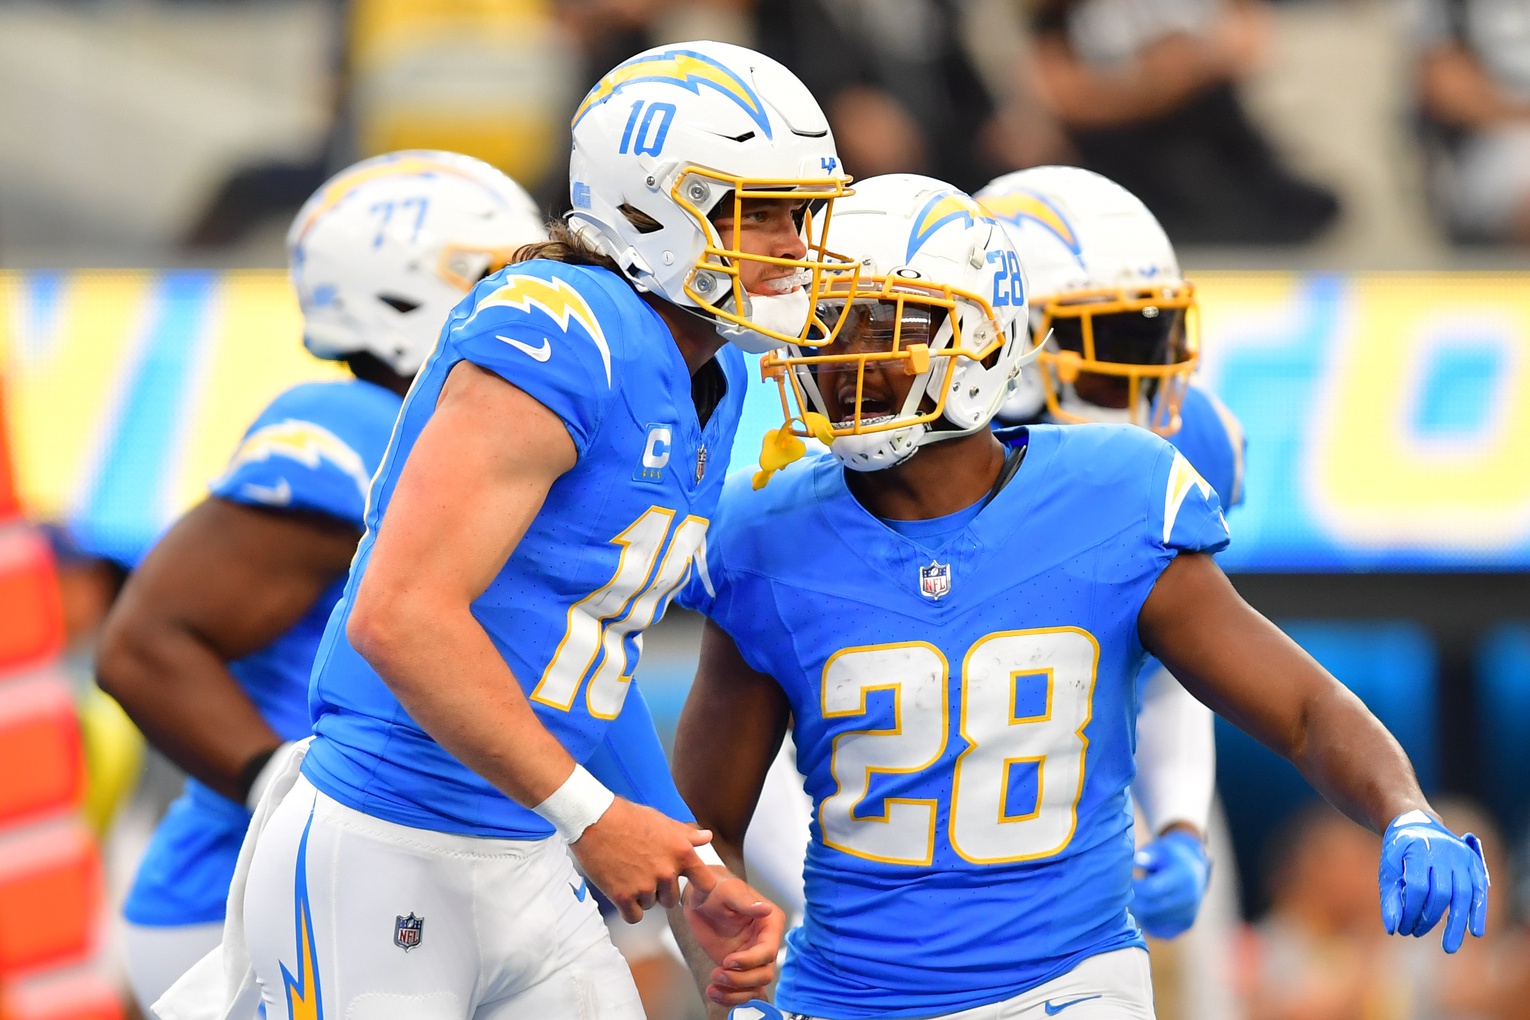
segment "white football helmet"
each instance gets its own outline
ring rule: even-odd
[[[577,109],[572,122],[570,225],[616,262],[634,286],[713,319],[721,336],[756,353],[789,342],[822,343],[827,332],[812,320],[814,300],[825,269],[844,266],[829,254],[823,243],[834,199],[849,193],[826,118],[808,89],[782,64],[746,48],[716,42],[690,42],[652,48],[617,66],[594,87]],[[773,258],[740,251],[738,207],[749,198],[809,203],[801,220],[806,258]],[[740,280],[739,265],[748,260],[798,268],[789,292],[772,295],[747,294]],[[731,202],[736,227],[729,238],[721,237],[709,219],[724,201]]]
[[[359,352],[371,352],[401,376],[415,375],[433,346],[450,310],[481,277],[506,265],[520,246],[546,239],[545,221],[532,198],[518,184],[488,164],[461,154],[409,149],[363,160],[333,176],[302,206],[287,235],[290,273],[304,317],[304,343],[315,356],[336,361]]]
[[[834,244],[860,263],[860,272],[831,274],[819,318],[845,322],[836,340],[826,347],[810,350],[795,345],[762,359],[762,372],[779,380],[788,407],[793,399],[801,413],[789,421],[783,432],[821,438],[846,467],[859,471],[879,470],[904,462],[925,444],[985,429],[1035,351],[1026,343],[1027,297],[1021,263],[1008,234],[970,196],[939,180],[912,174],[891,174],[860,181],[854,194],[839,203],[834,226]],[[864,408],[867,365],[894,362],[915,379],[900,406]],[[776,463],[762,452],[762,485]],[[830,403],[844,411],[840,421],[830,420]],[[824,399],[828,385],[836,386],[834,401]]]
[[[1031,420],[1045,408],[1056,421],[1128,421],[1168,436],[1178,430],[1185,391],[1199,361],[1199,323],[1193,285],[1184,279],[1168,237],[1146,206],[1126,189],[1098,174],[1075,167],[1049,166],[1015,172],[997,178],[975,195],[980,204],[1011,231],[1031,286],[1030,316],[1033,336],[1042,347],[1039,372],[1032,373],[998,415],[1002,421]]]

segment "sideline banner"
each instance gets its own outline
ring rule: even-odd
[[[36,518],[70,524],[85,549],[133,564],[168,523],[203,496],[255,416],[277,393],[299,381],[340,376],[345,368],[313,358],[302,348],[300,318],[291,287],[282,271],[199,272],[82,271],[65,273],[0,273],[0,365],[23,504]]]
[[[1240,418],[1247,430],[1246,503],[1230,516],[1234,543],[1221,560],[1230,571],[1530,570],[1530,274],[1378,274],[1200,273],[1205,349],[1202,378]],[[35,515],[72,524],[86,546],[132,562],[174,516],[200,498],[253,417],[279,391],[299,381],[343,375],[343,367],[315,360],[301,348],[298,309],[282,272],[87,272],[67,273],[0,273],[0,362],[23,497]],[[780,422],[775,388],[754,385],[732,458],[733,469],[754,463],[764,431]]]
[[[1206,354],[1202,378],[1241,419],[1247,431],[1246,505],[1230,515],[1233,543],[1222,560],[1228,570],[1267,571],[1394,570],[1530,570],[1530,275],[1509,273],[1239,274],[1200,274]]]

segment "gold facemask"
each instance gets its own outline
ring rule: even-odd
[[[766,180],[732,176],[693,166],[678,176],[671,190],[672,199],[700,224],[709,241],[684,284],[684,293],[704,311],[717,318],[783,343],[815,348],[829,343],[842,323],[826,323],[815,313],[809,315],[798,333],[783,332],[754,321],[742,314],[747,298],[740,269],[746,262],[799,269],[809,309],[814,311],[826,294],[827,280],[848,275],[852,281],[859,275],[860,266],[826,248],[826,240],[835,199],[852,194],[847,176],[823,178]],[[754,199],[806,203],[801,212],[801,232],[808,251],[799,259],[754,254],[742,250],[743,204]],[[732,227],[727,238],[722,237],[701,208],[718,189],[732,192]],[[709,213],[716,217],[720,208],[712,206]]]
[[[1075,291],[1048,297],[1032,296],[1033,305],[1043,313],[1032,334],[1045,342],[1038,358],[1048,412],[1059,422],[1084,422],[1098,420],[1063,408],[1063,388],[1073,386],[1081,401],[1089,399],[1076,390],[1082,376],[1104,377],[1096,384],[1120,390],[1105,380],[1124,381],[1124,407],[1129,410],[1131,422],[1166,437],[1178,431],[1185,392],[1198,365],[1200,349],[1199,313],[1193,284],[1188,281],[1157,286]]]
[[[794,348],[766,353],[761,360],[761,376],[778,384],[785,424],[765,436],[755,488],[763,486],[771,473],[799,458],[805,451],[804,438],[813,437],[828,445],[837,437],[877,433],[933,422],[942,416],[959,356],[981,362],[995,355],[1007,340],[986,297],[972,292],[897,275],[865,277],[843,271],[829,276],[817,319],[836,322],[831,342],[808,354]],[[905,375],[915,377],[902,408],[869,417],[863,412],[867,367],[897,362]],[[828,371],[854,370],[856,382],[851,416],[842,422],[831,422],[818,383]],[[938,397],[927,397],[932,388]]]

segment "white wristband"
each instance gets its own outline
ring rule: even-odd
[[[570,843],[577,841],[588,827],[598,821],[614,801],[615,795],[581,765],[576,765],[575,769],[560,787],[544,801],[533,808],[534,812],[553,825],[560,836]]]
[[[703,845],[694,847],[694,851],[704,864],[711,866],[724,866],[723,862],[712,844],[709,842]]]

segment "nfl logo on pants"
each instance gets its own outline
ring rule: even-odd
[[[411,912],[408,916],[397,916],[394,935],[394,944],[408,952],[418,946],[422,940],[423,918],[417,917]]]

